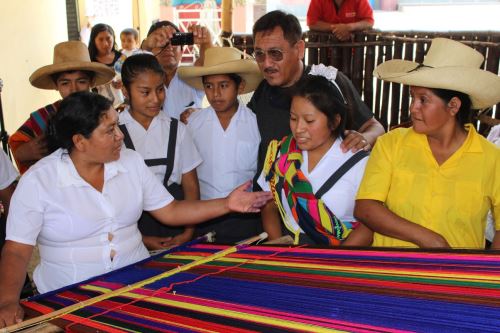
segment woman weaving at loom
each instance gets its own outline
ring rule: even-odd
[[[18,304],[19,295],[33,247],[37,243],[40,250],[41,262],[34,272],[34,280],[39,291],[43,293],[105,273],[147,258],[149,254],[142,242],[136,223],[143,210],[149,211],[157,220],[170,225],[182,225],[195,224],[231,212],[257,212],[272,196],[267,192],[247,192],[250,182],[239,187],[226,198],[206,201],[175,201],[156,177],[149,170],[138,153],[127,149],[121,151],[123,136],[118,127],[118,115],[106,98],[93,93],[79,92],[64,99],[50,126],[48,138],[52,147],[58,149],[32,167],[21,179],[12,200],[7,225],[7,241],[3,249],[0,266],[0,328],[22,319],[22,311]]]
[[[411,98],[410,110],[413,127],[396,129],[379,138],[370,157],[356,201],[355,216],[376,232],[373,246],[407,247],[443,247],[484,249],[486,217],[489,209],[493,209],[496,222],[496,235],[491,248],[500,249],[500,150],[477,133],[470,121],[473,109],[481,109],[489,107],[500,101],[500,79],[497,75],[480,69],[484,57],[478,52],[460,42],[439,38],[433,40],[423,64],[400,60],[390,60],[378,66],[373,73],[380,79],[409,85]]]
[[[313,65],[310,73],[299,82],[293,95],[290,113],[290,126],[292,134],[286,137],[279,143],[275,140],[270,143],[262,172],[258,182],[262,189],[271,189],[275,200],[266,205],[262,213],[263,226],[272,241],[282,235],[282,227],[278,212],[280,213],[288,232],[294,236],[294,242],[302,244],[345,245],[370,245],[372,233],[369,229],[355,221],[353,217],[354,199],[363,174],[368,154],[362,150],[355,154],[350,151],[343,153],[340,147],[343,140],[341,133],[349,126],[350,118],[344,97],[335,82],[336,68]]]

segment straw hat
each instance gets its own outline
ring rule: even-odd
[[[115,75],[114,70],[101,63],[95,62],[91,62],[88,50],[85,44],[79,41],[68,41],[57,44],[54,48],[53,64],[41,67],[32,74],[29,79],[31,84],[35,87],[42,89],[57,89],[51,75],[57,73],[69,71],[90,71],[95,73],[94,85],[96,86],[108,83]]]
[[[389,60],[379,65],[374,71],[374,75],[378,78],[387,81],[428,88],[436,88],[452,90],[467,94],[471,99],[473,109],[480,109],[486,108],[500,102],[500,77],[490,72],[479,69],[484,60],[483,55],[475,50],[459,42],[443,38],[434,38],[422,64],[405,60]]]
[[[179,77],[191,86],[197,89],[203,90],[202,76],[222,74],[236,74],[242,77],[246,83],[243,94],[254,91],[262,80],[262,76],[257,64],[254,59],[242,59],[242,52],[235,48],[227,47],[212,47],[205,51],[204,66],[196,66],[180,67],[178,70]]]

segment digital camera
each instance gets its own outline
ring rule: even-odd
[[[173,45],[192,45],[194,44],[194,40],[193,33],[187,32],[178,32],[173,34],[172,38],[170,39],[170,43]]]

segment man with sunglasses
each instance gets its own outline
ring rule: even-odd
[[[250,100],[248,107],[256,113],[261,139],[258,158],[258,171],[256,175],[260,175],[267,147],[271,140],[279,140],[290,133],[289,123],[291,100],[291,91],[295,84],[311,70],[304,65],[305,43],[302,39],[302,31],[299,21],[295,16],[276,10],[266,14],[256,21],[253,28],[254,50],[254,55],[264,78]],[[339,71],[334,82],[339,86],[345,98],[353,118],[350,130],[346,131],[341,147],[344,152],[350,150],[354,152],[361,149],[369,150],[375,142],[376,138],[384,133],[382,125],[374,118],[372,113],[362,101],[358,93],[349,79]]]
[[[165,101],[162,109],[171,117],[178,119],[181,113],[187,108],[201,108],[204,95],[204,91],[193,88],[180,79],[177,74],[177,70],[182,58],[182,51],[183,45],[172,45],[170,41],[174,33],[180,32],[179,28],[173,23],[169,21],[159,21],[151,26],[148,32],[147,37],[142,44],[141,48],[153,53],[161,65],[165,72]],[[204,27],[197,25],[188,27],[188,31],[193,33],[193,43],[199,45],[200,54],[199,58],[195,61],[194,65],[203,65],[203,61],[205,50],[212,46],[211,36],[208,30]]]

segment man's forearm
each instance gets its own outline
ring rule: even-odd
[[[375,143],[377,138],[385,133],[385,131],[383,127],[375,118],[371,118],[371,119],[367,121],[359,128],[358,132],[361,133],[367,142],[373,147]]]

